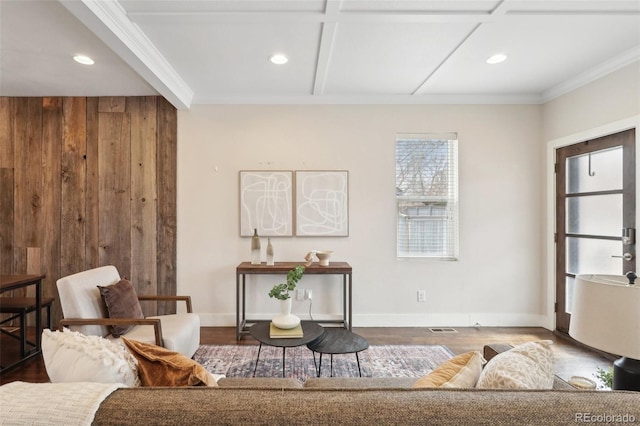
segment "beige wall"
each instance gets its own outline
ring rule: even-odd
[[[553,312],[553,303],[555,299],[555,245],[553,239],[555,214],[554,165],[556,148],[615,133],[640,126],[640,62],[636,62],[576,90],[542,105],[542,146],[545,151],[544,174],[546,188],[542,214],[544,218],[544,254],[546,275],[544,295],[547,312],[546,328],[555,329],[555,316]],[[636,170],[640,164],[640,150],[636,148]],[[636,208],[636,223],[640,223],[640,208]],[[640,132],[636,130],[636,146],[640,145]],[[636,185],[637,193],[636,198],[640,200],[640,185]]]
[[[548,102],[542,106],[543,140],[549,141],[601,126],[640,114],[640,61],[629,65],[596,81]]]
[[[348,169],[350,180],[350,236],[345,238],[274,238],[276,260],[300,260],[309,249],[334,249],[334,259],[349,261],[354,267],[354,326],[391,326],[542,325],[553,329],[554,282],[550,272],[553,250],[549,200],[553,197],[551,158],[552,144],[615,127],[621,119],[626,125],[640,114],[640,66],[638,62],[542,105],[484,105],[273,106],[195,106],[189,111],[178,111],[178,293],[191,294],[204,325],[233,325],[235,321],[235,266],[249,257],[250,239],[239,237],[238,200],[238,170],[287,170]],[[460,143],[460,261],[453,262],[396,259],[395,255],[394,150],[395,133],[458,132]],[[314,290],[313,317],[332,318],[340,311],[339,286],[335,280],[306,276],[298,286]],[[277,279],[249,279],[248,311],[268,319],[279,307],[265,295]],[[310,305],[295,300],[293,310],[305,319]],[[426,290],[427,302],[417,302],[416,290]]]
[[[289,170],[348,169],[350,182],[350,236],[343,238],[279,238],[273,240],[277,260],[301,260],[306,252],[315,249],[334,249],[334,260],[350,261],[354,269],[354,326],[395,325],[540,325],[545,307],[543,297],[542,243],[543,153],[540,148],[541,134],[540,106],[451,106],[195,106],[189,111],[178,112],[178,293],[191,294],[204,325],[233,325],[235,320],[235,266],[249,257],[250,239],[239,237],[238,170]],[[395,257],[394,143],[397,132],[459,132],[461,234],[459,262],[400,260]],[[298,286],[314,290],[313,317],[332,317],[341,310],[337,281],[307,275]],[[267,319],[279,308],[266,294],[274,279],[250,280],[248,310]],[[295,301],[293,309],[305,319],[309,304]],[[417,302],[416,291],[426,289],[427,302]]]

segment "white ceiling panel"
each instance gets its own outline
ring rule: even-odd
[[[320,23],[237,23],[219,22],[214,20],[209,22],[181,22],[170,26],[147,24],[140,24],[141,29],[151,38],[158,49],[195,92],[194,102],[199,103],[214,99],[240,94],[255,96],[276,95],[311,95],[321,29]],[[269,57],[278,52],[287,53],[290,62],[280,67],[269,62]]]
[[[325,0],[210,0],[177,0],[171,1],[163,0],[157,1],[151,0],[118,0],[130,16],[137,15],[180,14],[232,13],[239,12],[243,13],[250,12],[279,12],[283,13],[296,12],[323,12],[326,4]]]
[[[386,95],[403,95],[410,94],[420,86],[425,79],[469,33],[475,24],[465,23],[446,24],[442,23],[374,23],[361,24],[343,23],[337,28],[325,90],[324,94],[352,94],[365,95],[375,92]]]
[[[640,3],[636,0],[606,0],[602,1],[564,0],[509,0],[505,2],[508,8],[508,13],[545,14],[554,14],[576,12],[581,14],[594,13],[603,13],[607,14],[616,13],[637,13],[640,8]]]
[[[489,13],[501,2],[497,0],[429,0],[378,0],[374,1],[364,0],[342,0],[340,8],[341,11],[358,12],[399,12],[408,13],[431,12],[442,12],[455,13],[460,11],[482,13]]]
[[[539,19],[528,17],[512,17],[504,21],[483,24],[427,82],[419,93],[484,93],[505,94],[517,92],[534,94],[542,92],[631,49],[637,48],[640,37],[640,17],[636,15],[619,16],[556,16],[545,18],[544,31],[540,31]],[[485,59],[497,52],[508,54],[508,60],[498,65],[485,64]],[[510,34],[508,39],[503,34]]]
[[[194,103],[426,103],[443,102],[540,103],[640,59],[640,0],[279,0],[55,0],[33,1],[0,0],[1,94],[17,96],[78,95],[123,95],[160,94],[182,110]],[[79,66],[68,59],[80,51],[94,57],[96,64],[90,67]],[[509,54],[506,62],[491,67],[484,60],[498,51]],[[267,58],[277,52],[286,54],[290,60],[285,66],[274,66]]]

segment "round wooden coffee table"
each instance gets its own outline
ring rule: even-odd
[[[304,321],[301,322],[303,333],[303,338],[270,338],[270,321],[259,322],[250,327],[249,332],[260,344],[255,366],[254,371],[254,378],[256,373],[261,349],[263,344],[276,347],[281,347],[283,351],[282,360],[282,376],[285,377],[285,359],[287,347],[295,347],[309,344],[313,342],[324,334],[324,328],[314,322]]]
[[[315,352],[320,353],[320,359],[317,368],[317,376],[320,377],[322,364],[322,354],[330,354],[331,358],[331,377],[333,377],[333,354],[342,354],[355,353],[358,369],[359,376],[362,377],[358,353],[369,348],[368,342],[362,337],[345,329],[339,329],[326,329],[324,334],[319,338],[307,345],[308,348],[314,352],[314,364],[315,362]]]

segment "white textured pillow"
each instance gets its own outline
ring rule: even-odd
[[[499,354],[489,361],[482,372],[476,386],[477,388],[498,389],[552,389],[554,380],[553,361],[553,354],[551,347],[552,341],[548,340],[529,342],[515,347],[508,351]]]
[[[110,341],[99,336],[89,336],[66,329],[62,332],[45,329],[42,335],[42,353],[48,376],[53,383],[66,382],[84,382],[121,383],[127,386],[140,386],[137,364],[136,360],[124,346]]]

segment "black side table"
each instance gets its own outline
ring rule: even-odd
[[[295,347],[305,345],[313,342],[323,335],[325,329],[316,323],[302,320],[301,324],[303,332],[303,338],[270,338],[270,321],[263,322],[259,322],[250,327],[249,331],[251,335],[260,342],[258,353],[254,370],[254,378],[256,373],[261,349],[263,344],[276,347],[282,347],[283,351],[282,360],[282,376],[285,377],[285,355],[287,347]]]
[[[322,360],[322,354],[330,354],[331,358],[331,377],[333,377],[333,354],[342,354],[355,353],[358,367],[359,376],[362,377],[358,353],[368,348],[369,344],[363,337],[344,329],[326,329],[324,335],[311,343],[307,344],[307,347],[314,352],[314,365],[315,363],[315,352],[320,353],[319,364],[316,366],[318,378],[321,374]]]

